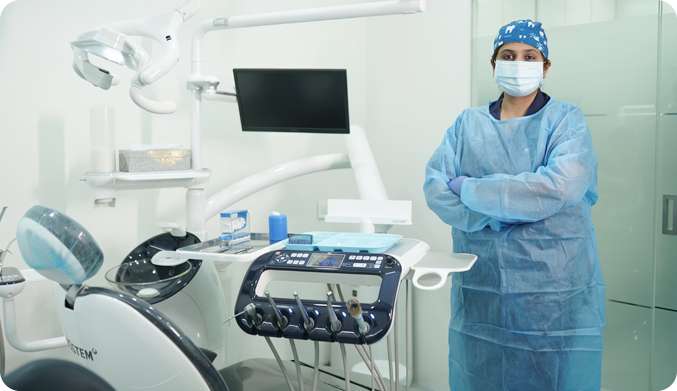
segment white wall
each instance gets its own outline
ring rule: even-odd
[[[452,251],[451,228],[443,223],[426,205],[422,189],[426,163],[441,141],[445,132],[462,110],[470,106],[471,0],[444,1],[431,0],[425,13],[405,18],[376,18],[368,20],[367,61],[367,85],[368,135],[386,187],[392,199],[413,200],[413,226],[396,226],[391,232],[422,240],[430,244],[433,251]],[[431,390],[443,390],[448,388],[448,356],[447,341],[450,312],[449,303],[450,283],[436,292],[414,291],[414,314],[421,327],[414,330],[414,367],[416,384]],[[432,315],[435,323],[422,320]]]
[[[0,247],[14,237],[16,224],[25,211],[36,203],[59,210],[77,220],[91,232],[105,252],[105,265],[89,284],[107,286],[102,274],[119,263],[138,243],[158,233],[154,222],[166,219],[184,224],[184,189],[118,192],[117,208],[91,209],[88,187],[78,179],[89,168],[89,106],[100,104],[115,106],[118,149],[137,143],[179,142],[189,147],[189,95],[184,86],[189,70],[190,37],[197,23],[209,18],[321,6],[314,0],[267,0],[247,1],[203,0],[199,14],[181,27],[179,40],[183,49],[179,64],[165,77],[143,92],[151,99],[175,99],[179,108],[175,114],[166,116],[149,114],[136,107],[128,97],[130,71],[99,60],[95,63],[123,76],[121,84],[108,91],[98,90],[79,78],[71,69],[72,55],[68,43],[84,31],[108,22],[151,16],[180,5],[181,0],[18,0],[7,7],[0,18],[0,70],[3,88],[0,98],[0,168],[0,206],[10,206],[0,225]],[[427,241],[438,251],[451,249],[450,228],[441,223],[425,204],[422,192],[425,162],[441,140],[445,130],[470,100],[470,0],[428,0],[428,11],[421,15],[349,20],[215,32],[207,35],[203,72],[219,77],[225,90],[232,85],[232,67],[272,67],[347,68],[351,122],[365,127],[391,199],[414,200],[414,226],[396,228],[392,232]],[[203,165],[214,170],[207,196],[250,174],[282,162],[323,153],[346,152],[342,140],[333,135],[263,134],[241,132],[236,105],[206,101],[203,106]],[[234,206],[251,209],[253,231],[266,232],[269,211],[278,210],[288,215],[290,232],[317,230],[354,230],[358,227],[327,224],[317,220],[316,207],[318,200],[359,197],[350,170],[342,170],[299,178],[268,188]],[[24,339],[57,336],[59,329],[48,283],[32,287],[19,301],[19,327]],[[8,371],[40,355],[18,353],[8,346]],[[6,265],[24,268],[16,246],[7,258]],[[156,58],[161,50],[146,39],[143,44]],[[332,0],[320,5],[351,4],[360,0]],[[43,354],[68,358],[70,353],[64,349]],[[207,224],[212,236],[219,229],[216,219]],[[442,321],[440,340],[446,340],[446,320]],[[239,285],[237,274],[227,279]],[[232,267],[232,273],[244,272]]]

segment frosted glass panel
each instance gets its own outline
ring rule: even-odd
[[[592,22],[599,22],[611,20],[615,19],[616,9],[616,0],[593,0],[592,5]]]
[[[503,15],[503,25],[516,20],[525,19],[529,19],[536,20],[536,0],[504,0]],[[500,26],[497,26],[493,34],[495,35]]]
[[[565,16],[567,25],[586,24],[592,22],[592,0],[567,0],[566,5],[566,12]]]
[[[611,302],[607,302],[607,326],[605,330],[602,375],[602,387],[610,391],[648,391],[650,375],[651,329],[652,309]]]
[[[624,0],[616,0],[616,19],[633,18],[640,16],[655,15],[658,13],[659,1]]]
[[[503,20],[503,0],[477,0],[473,2],[473,36],[480,37],[491,36],[492,42],[499,28],[504,25]]]
[[[658,134],[657,153],[657,171],[656,202],[658,206],[656,210],[656,265],[657,269],[656,278],[656,306],[673,310],[677,310],[677,236],[662,234],[663,202],[663,194],[677,195],[677,114],[677,69],[677,16],[673,13],[665,14],[666,11],[673,11],[666,3],[663,8],[662,28],[661,79],[660,86],[661,106],[660,125]]]
[[[657,42],[658,25],[656,16],[647,16],[626,20],[616,20],[558,28],[546,30],[549,40],[550,56],[553,64],[544,83],[546,90],[551,91],[557,98],[573,102],[581,107],[586,115],[593,114],[605,114],[628,115],[644,114],[652,115],[655,111],[657,68],[657,45],[646,42]],[[630,50],[635,54],[624,55]]]
[[[677,115],[661,115],[660,119],[659,140],[657,145],[659,157],[656,174],[658,181],[657,185],[656,202],[659,207],[656,210],[656,220],[657,224],[656,237],[656,306],[677,311],[677,236],[663,234],[661,230],[663,213],[662,196],[666,194],[677,195]],[[677,328],[675,332],[672,338],[677,338]],[[671,205],[673,209],[676,205]]]
[[[670,6],[664,3],[663,10],[664,14],[662,18],[662,34],[661,57],[661,80],[660,84],[661,88],[661,108],[660,113],[677,113],[677,17]]]
[[[551,28],[566,26],[567,0],[538,0],[537,4],[538,6],[538,21],[540,21],[546,30],[546,33]]]
[[[655,124],[655,116],[627,116],[610,115],[606,116],[590,116],[586,118],[593,137],[593,143],[598,159],[598,190],[600,198],[592,210],[593,221],[597,235],[598,247],[606,288],[606,298],[646,306],[652,306],[653,280],[653,246],[654,176],[645,174],[654,172]]]
[[[677,340],[674,335],[677,330],[677,312],[663,310],[657,309],[655,316],[656,325],[655,330],[655,338],[653,374],[653,391],[660,391],[665,390],[674,382],[677,375]]]
[[[473,38],[472,58],[472,66],[471,101],[473,106],[479,106],[487,104],[487,102],[496,100],[500,96],[501,92],[493,79],[493,70],[490,62],[493,51],[493,44],[494,36],[490,37]]]

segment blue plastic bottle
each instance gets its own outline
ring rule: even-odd
[[[287,239],[287,219],[286,215],[280,214],[279,212],[273,211],[269,217],[269,228],[270,244],[275,243],[285,239]]]

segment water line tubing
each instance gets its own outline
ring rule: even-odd
[[[377,367],[372,367],[371,362],[371,358],[367,351],[367,344],[363,347],[359,345],[354,345],[360,356],[367,367],[372,373],[376,372],[376,382],[380,390],[386,390],[384,381]]]
[[[373,359],[370,353],[367,353],[366,349],[362,352],[359,345],[354,345],[356,349],[369,369],[370,365],[368,359],[373,363]],[[377,366],[371,365],[372,378],[375,370],[378,378],[379,388],[382,390],[386,390],[385,386],[385,382]],[[339,284],[334,284],[336,285],[336,289],[339,295],[341,301],[345,301]],[[332,285],[328,283],[327,285],[330,290],[332,289]],[[371,352],[371,347],[369,351]]]
[[[2,337],[3,333],[1,323],[0,324],[0,377],[4,378],[5,374],[5,353],[4,338]]]
[[[393,371],[392,350],[392,339],[390,334],[386,337],[387,343],[388,359],[390,386],[391,391],[393,388]]]
[[[285,367],[279,355],[270,338],[270,337],[266,336],[264,337],[275,357],[278,363],[284,377],[288,385],[290,391],[295,391]]]
[[[398,321],[399,319],[397,311],[395,311],[394,320],[394,333],[395,343],[394,341],[395,347],[395,376],[396,380],[395,387],[395,391],[399,391],[400,380],[399,379],[399,348],[398,325]]]
[[[372,369],[377,369],[377,367],[375,364],[375,362],[373,356],[372,348],[369,344],[369,354],[371,362]],[[383,383],[382,385],[384,388],[381,390],[385,390],[385,385]]]
[[[341,350],[343,360],[344,370],[344,374],[346,385],[346,391],[350,391],[350,384],[349,371],[347,359],[347,355],[346,351],[345,346],[343,343],[339,343]]]
[[[297,377],[299,384],[300,391],[304,391],[304,384],[303,379],[301,373],[300,363],[298,357],[298,355],[295,343],[293,339],[289,339],[292,350],[293,355],[296,368],[297,376]]]
[[[373,367],[370,367],[371,379],[371,391],[375,391],[375,385],[374,387],[375,381],[374,382],[375,374]]]
[[[312,391],[316,391],[317,384],[318,380],[319,368],[319,342],[314,340],[315,354],[314,369],[313,376]]]
[[[405,339],[406,355],[405,364],[406,362],[405,377],[406,391],[410,391],[410,374],[411,362],[410,355],[411,357],[410,346],[410,324],[411,320],[410,315],[410,310],[411,298],[412,292],[410,288],[409,282],[407,279],[405,282],[405,298],[406,296],[405,305]]]

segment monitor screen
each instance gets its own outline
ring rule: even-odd
[[[302,69],[233,69],[241,122],[243,131],[301,132],[312,133],[349,133],[347,82],[346,70]]]

